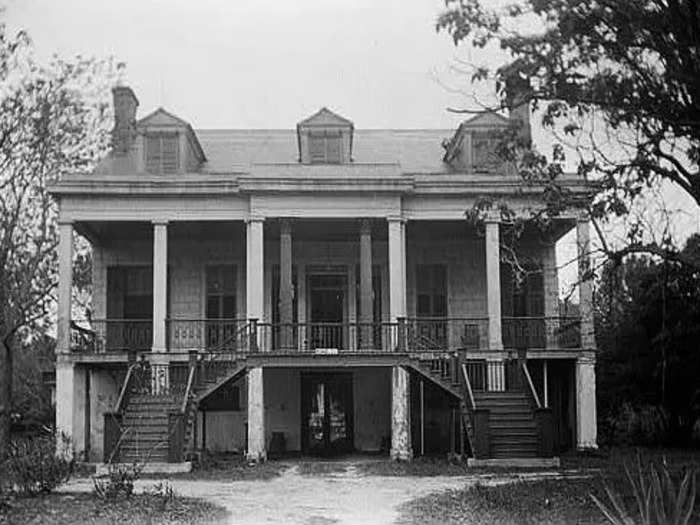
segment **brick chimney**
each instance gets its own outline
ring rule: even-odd
[[[531,142],[530,102],[530,96],[531,88],[529,79],[524,78],[517,74],[509,76],[506,80],[505,87],[506,105],[509,111],[509,117],[511,121],[517,125],[519,130],[518,134],[528,146]]]
[[[115,122],[113,132],[113,154],[119,156],[127,155],[132,147],[135,136],[135,132],[136,114],[139,102],[131,88],[127,86],[117,86],[112,89],[115,118]]]

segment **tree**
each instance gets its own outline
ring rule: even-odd
[[[650,198],[650,189],[665,185],[679,189],[700,205],[700,52],[700,4],[694,0],[521,0],[493,9],[480,0],[446,0],[446,8],[438,18],[437,29],[448,32],[456,44],[464,42],[478,48],[499,46],[507,57],[497,68],[475,64],[472,81],[494,80],[500,103],[483,111],[496,111],[525,104],[541,113],[543,127],[556,132],[579,155],[578,174],[596,183],[598,197],[586,206],[607,258],[620,262],[631,253],[649,253],[695,266],[699,263],[686,257],[669,235],[651,236],[643,218],[628,215],[640,201]],[[527,181],[543,184],[549,212],[556,213],[572,205],[560,180],[562,147],[556,149],[551,159],[534,151],[513,132],[505,137],[499,151],[506,160],[517,160],[520,175]],[[601,223],[621,217],[628,221],[624,243],[608,243]]]
[[[109,92],[116,70],[112,62],[80,58],[69,61],[54,58],[46,65],[40,64],[35,57],[29,37],[24,31],[14,36],[8,35],[4,26],[0,24],[0,458],[4,454],[9,438],[13,387],[12,380],[15,353],[36,338],[40,339],[51,330],[55,300],[52,294],[56,284],[57,207],[46,190],[47,184],[71,172],[90,172],[109,146],[110,118]]]

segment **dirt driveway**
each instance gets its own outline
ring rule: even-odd
[[[298,466],[291,466],[279,476],[267,481],[196,481],[175,479],[169,481],[178,494],[206,499],[229,510],[231,524],[269,524],[274,523],[320,525],[329,524],[392,524],[398,516],[398,506],[405,502],[432,492],[464,487],[479,480],[483,483],[505,483],[519,479],[557,475],[553,472],[528,474],[517,476],[479,477],[475,476],[427,477],[393,477],[366,475],[359,473],[354,465],[350,464],[343,470],[326,474],[301,475]],[[92,481],[83,479],[70,482],[61,489],[67,491],[88,491],[92,489]],[[157,480],[138,480],[137,490],[152,487]]]

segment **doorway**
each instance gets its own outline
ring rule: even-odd
[[[325,456],[337,455],[351,452],[354,447],[353,418],[353,386],[351,373],[306,373],[301,376],[302,388],[301,417],[302,453],[307,454]]]
[[[343,324],[345,317],[345,305],[346,276],[333,274],[313,274],[309,276],[310,322],[310,334],[307,335],[312,349],[340,349],[344,348],[345,333]]]

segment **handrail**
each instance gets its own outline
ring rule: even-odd
[[[122,405],[127,392],[129,383],[134,370],[137,366],[141,365],[137,363],[130,365],[129,367],[118,398],[115,409],[115,412],[119,413],[122,409]]]
[[[240,335],[248,332],[250,328],[250,323],[246,323],[235,331],[235,333],[230,336],[212,347],[207,349],[208,354],[214,353],[221,349],[226,347],[233,341],[237,341]]]
[[[190,367],[186,389],[184,394],[181,408],[180,413],[184,415],[186,412],[188,402],[191,394],[192,388],[194,382],[194,378],[196,370],[196,365]]]
[[[469,379],[465,363],[462,363],[461,366],[464,379],[472,410],[476,410],[476,405],[474,396],[472,388]]]
[[[528,369],[526,362],[522,362],[521,365],[523,371],[536,404],[537,408],[542,408],[538,395]]]

